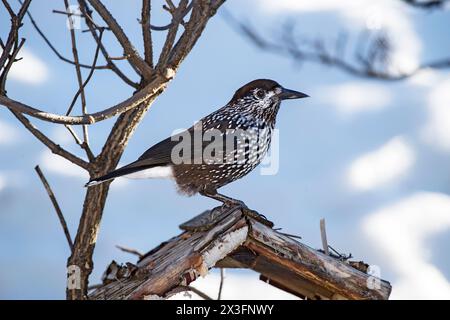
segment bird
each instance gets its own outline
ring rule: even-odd
[[[260,216],[254,211],[247,208],[243,202],[219,193],[218,189],[248,174],[261,162],[270,147],[272,134],[274,130],[280,105],[283,100],[305,98],[309,96],[304,93],[284,88],[274,80],[266,79],[257,79],[246,84],[237,90],[226,105],[198,121],[190,128],[173,135],[152,146],[147,150],[135,161],[102,176],[91,179],[85,186],[90,187],[121,177],[134,178],[166,178],[173,179],[180,193],[189,196],[199,194],[222,202],[224,206],[239,206],[251,213]]]

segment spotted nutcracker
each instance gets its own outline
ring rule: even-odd
[[[244,176],[254,169],[262,160],[270,146],[272,135],[281,101],[287,99],[296,99],[308,97],[306,94],[284,88],[275,81],[266,79],[253,80],[237,90],[232,98],[225,106],[201,119],[191,128],[168,138],[158,143],[147,150],[135,161],[103,176],[92,179],[87,183],[88,187],[96,185],[122,176],[132,178],[170,178],[174,180],[180,192],[187,195],[192,195],[196,193],[218,200],[229,206],[239,205],[246,208],[243,202],[226,196],[217,192],[219,188]]]

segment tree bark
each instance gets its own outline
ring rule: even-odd
[[[78,286],[72,286],[68,285],[66,293],[68,299],[85,299],[87,291],[89,277],[93,269],[93,262],[92,257],[98,235],[100,224],[110,185],[111,183],[107,182],[87,189],[82,214],[74,244],[74,250],[67,263],[68,270],[77,270],[79,278]],[[116,122],[107,140],[101,153],[93,164],[92,168],[90,172],[91,177],[100,176],[114,169],[117,165],[133,133],[156,97],[155,95],[149,102],[138,107],[121,115]]]

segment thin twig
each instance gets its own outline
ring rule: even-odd
[[[109,68],[122,80],[127,84],[135,88],[139,88],[139,84],[134,82],[123,73],[109,57],[110,56],[108,52],[103,44],[100,40],[97,32],[100,28],[96,25],[92,17],[92,12],[85,0],[78,0],[79,7],[85,19],[85,22],[94,40],[100,47],[103,56],[107,62]]]
[[[76,144],[80,146],[81,148],[85,150],[87,156],[90,162],[92,162],[95,160],[95,156],[89,146],[85,144],[84,143],[78,136],[74,129],[69,125],[64,125],[74,139]]]
[[[24,44],[26,39],[22,38],[20,42],[16,47],[13,52],[11,56],[9,57],[8,62],[1,74],[0,79],[0,94],[2,95],[6,94],[6,82],[8,74],[13,64],[13,63],[17,62],[16,57],[19,52]]]
[[[9,14],[11,18],[15,16],[15,14],[10,5],[8,2],[9,1],[3,0],[2,1]]]
[[[103,4],[100,0],[88,0],[92,6],[102,18],[114,34],[121,45],[125,53],[130,56],[130,59],[126,60],[130,62],[131,66],[136,68],[142,76],[146,79],[150,79],[153,73],[153,69],[139,56],[138,52],[131,43],[129,39],[126,35],[121,27],[116,20],[109,11]]]
[[[62,227],[67,240],[68,244],[72,253],[73,250],[73,242],[65,219],[61,209],[51,188],[48,182],[43,173],[38,165],[34,168],[44,186],[49,197],[53,205],[58,217]]]
[[[95,51],[93,63],[89,73],[87,77],[80,87],[72,100],[67,112],[66,115],[69,115],[75,104],[79,95],[83,92],[85,88],[91,79],[95,71],[95,68],[99,54],[100,49],[100,45],[97,45],[96,51]],[[87,137],[87,126],[85,125],[83,126],[84,138],[85,136],[84,142],[80,144],[75,138],[77,143],[85,150],[90,161],[93,161],[95,157],[92,152],[89,145]],[[103,30],[101,30],[99,35],[100,43],[103,35]],[[83,115],[86,115],[86,110],[84,107]],[[74,136],[74,132],[68,128],[72,135]]]
[[[302,237],[297,235],[286,233],[282,232],[278,232],[281,234],[293,239],[302,239]]]
[[[224,268],[220,268],[220,282],[218,294],[217,300],[221,300],[223,287],[225,275],[224,274]]]
[[[144,46],[144,58],[148,65],[153,69],[153,50],[152,35],[150,26],[151,12],[151,0],[142,0],[141,20]]]
[[[142,89],[138,91],[131,97],[113,106],[94,113],[78,116],[68,116],[50,113],[32,107],[4,96],[0,96],[0,105],[2,105],[17,112],[24,113],[36,118],[50,122],[63,124],[76,125],[91,124],[102,121],[121,114],[127,111],[132,110],[156,95],[158,95],[161,89],[164,88],[170,79],[166,79],[163,75],[155,77],[155,79]]]
[[[448,57],[422,64],[413,70],[408,72],[398,73],[391,73],[381,70],[375,70],[370,61],[359,53],[357,57],[360,64],[349,61],[337,55],[326,51],[320,41],[315,41],[316,46],[308,50],[301,48],[293,41],[292,36],[284,30],[281,42],[275,42],[267,40],[262,35],[249,25],[238,20],[232,15],[228,11],[224,10],[222,15],[229,24],[248,39],[259,48],[280,55],[285,55],[295,61],[303,62],[308,61],[319,63],[335,67],[354,76],[389,81],[399,81],[413,76],[426,69],[439,69],[450,68],[450,58]]]
[[[69,125],[64,125],[69,132],[72,136],[74,139],[77,145],[82,146],[83,142],[81,140],[78,136],[74,129]]]
[[[25,127],[31,133],[54,153],[66,159],[80,167],[88,171],[90,167],[89,163],[71,153],[64,149],[59,145],[54,142],[45,135],[40,131],[22,114],[13,110],[10,110],[15,116]]]
[[[137,250],[135,249],[125,247],[118,245],[116,245],[116,249],[117,248],[122,251],[128,253],[138,256],[139,258],[143,257],[143,254]]]
[[[61,14],[63,15],[67,15],[69,17],[74,16],[83,17],[83,15],[78,13],[69,12],[68,10],[66,11],[56,10],[52,10],[53,13]]]
[[[81,71],[79,64],[79,59],[76,41],[76,37],[74,27],[74,23],[72,15],[68,15],[69,25],[70,34],[71,38],[72,51],[74,59],[77,79],[79,89],[77,93],[80,92],[81,100],[82,112],[83,116],[87,114],[87,105],[83,81]],[[89,137],[87,125],[83,125],[83,144],[85,147],[85,149],[89,148]],[[70,8],[68,0],[64,0],[64,4],[66,9],[66,12],[70,13]],[[94,67],[98,56],[98,47],[96,53],[94,60]],[[91,77],[96,68],[91,68],[91,73],[90,75]],[[68,115],[70,114],[71,108],[67,114]]]
[[[18,33],[19,30],[22,25],[22,21],[24,16],[28,9],[31,2],[31,0],[25,0],[21,6],[18,14],[11,16],[11,27],[5,44],[4,45],[3,51],[0,56],[0,71],[4,67],[7,60],[12,51],[13,53],[17,49],[18,43],[19,38]]]
[[[172,22],[170,27],[164,44],[159,58],[157,66],[160,67],[166,64],[169,57],[170,52],[175,42],[179,26],[184,16],[184,13],[188,4],[188,0],[181,0],[177,8],[173,8],[173,3],[170,9],[172,16]]]
[[[125,56],[115,57],[107,57],[111,60],[125,60],[129,58],[128,56],[124,55]]]
[[[168,30],[175,24],[172,22],[168,24],[163,26],[157,26],[150,24],[150,29],[156,31],[163,31]],[[183,25],[184,24],[183,19],[192,9],[194,1],[191,1],[191,2],[186,8],[182,15],[180,23]],[[142,20],[138,22],[142,23]]]
[[[405,3],[414,7],[416,7],[422,9],[439,9],[443,7],[450,0],[431,0],[427,1],[417,0],[401,0]]]

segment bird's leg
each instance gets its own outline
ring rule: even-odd
[[[239,206],[242,210],[243,214],[271,228],[275,225],[263,215],[258,213],[258,212],[247,207],[247,206],[243,201],[232,198],[219,193],[215,190],[207,190],[205,189],[199,192],[202,195],[222,202],[225,207],[232,207]]]

